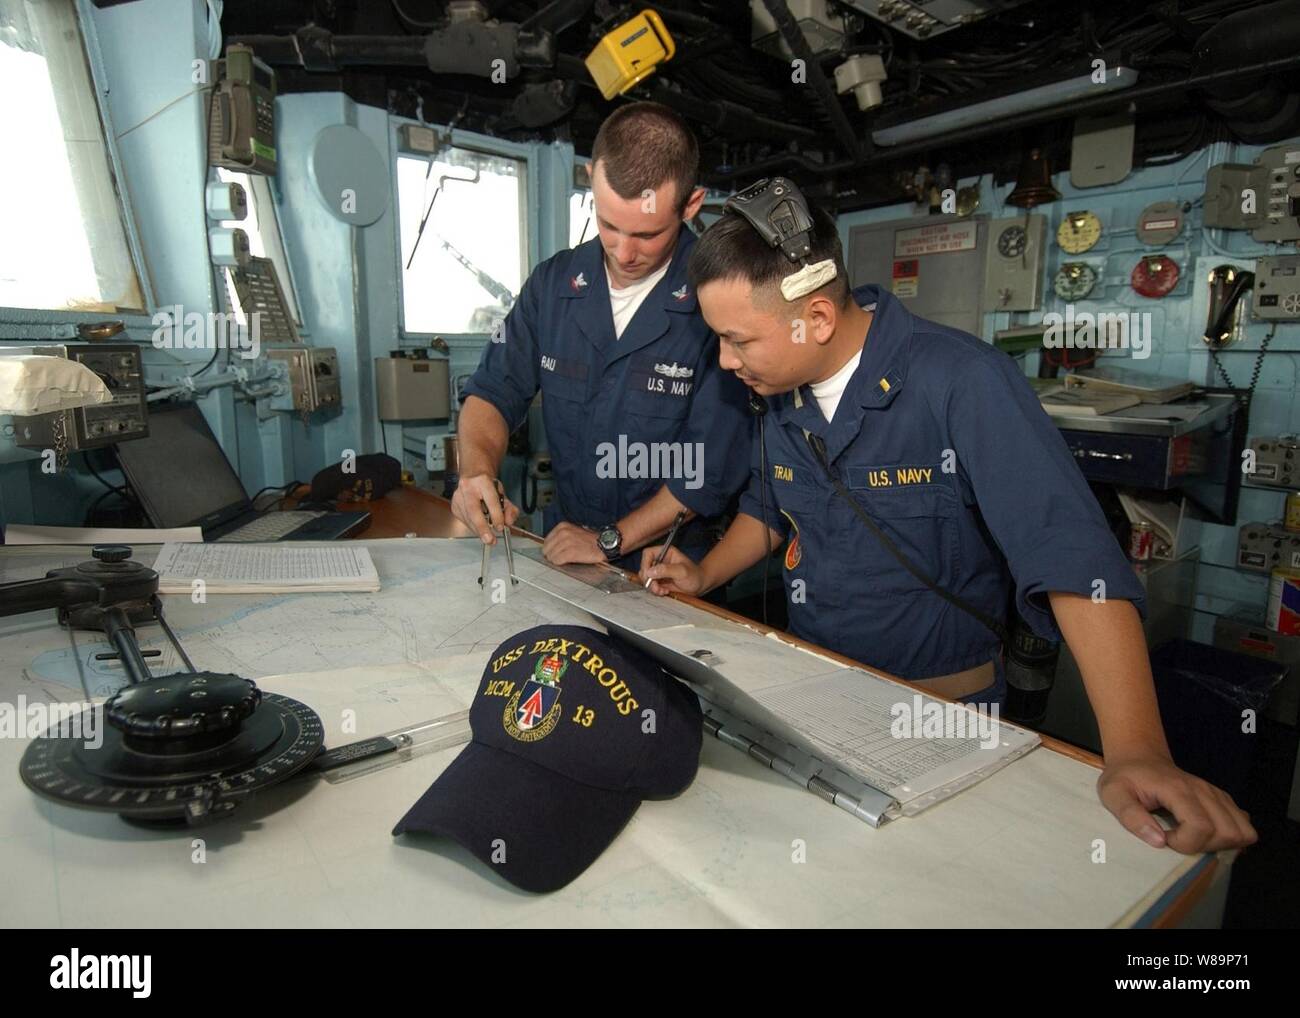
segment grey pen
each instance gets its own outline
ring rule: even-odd
[[[652,567],[662,564],[677,534],[680,527],[685,520],[687,514],[687,510],[680,510],[677,515],[665,539],[664,544],[659,553],[652,563]],[[647,590],[652,580],[647,578],[645,585]]]

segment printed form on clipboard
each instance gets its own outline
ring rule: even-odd
[[[944,702],[856,667],[846,665],[733,622],[721,628],[665,623],[662,605],[686,614],[685,606],[639,590],[603,591],[517,556],[519,578],[588,613],[690,685],[702,699],[708,732],[875,827],[898,816],[912,816],[976,783],[1040,744],[1037,735],[969,706]]]

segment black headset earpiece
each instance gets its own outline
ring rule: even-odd
[[[732,211],[742,216],[772,248],[779,247],[791,262],[798,265],[809,256],[814,223],[807,201],[796,185],[786,177],[762,179],[729,197],[724,204],[724,211]]]

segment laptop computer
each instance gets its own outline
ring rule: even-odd
[[[152,525],[159,528],[200,526],[206,541],[336,540],[363,529],[371,514],[363,511],[300,511],[260,512],[254,509],[241,482],[196,404],[188,402],[150,409],[148,437],[117,444],[116,451],[123,472]]]

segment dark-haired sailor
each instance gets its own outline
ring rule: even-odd
[[[1018,612],[1039,635],[1065,639],[1078,663],[1100,730],[1106,764],[1098,785],[1101,800],[1128,830],[1152,844],[1192,853],[1246,845],[1257,839],[1248,818],[1226,793],[1174,765],[1161,726],[1140,616],[1145,594],[1066,445],[1012,358],[972,335],[916,317],[884,288],[870,285],[850,291],[835,226],[827,214],[814,212],[806,270],[823,269],[806,292],[787,298],[793,264],[740,213],[729,211],[696,244],[689,269],[705,318],[721,340],[721,366],[740,377],[769,407],[751,463],[753,474],[736,519],[714,549],[698,564],[670,550],[663,565],[653,566],[654,548],[643,552],[642,575],[656,592],[705,593],[763,558],[789,538],[784,561],[791,630],[799,636],[955,699],[999,702],[1006,689],[995,628],[980,618],[1002,614],[1013,593]],[[1168,808],[1179,824],[1167,835],[1149,811]]]

